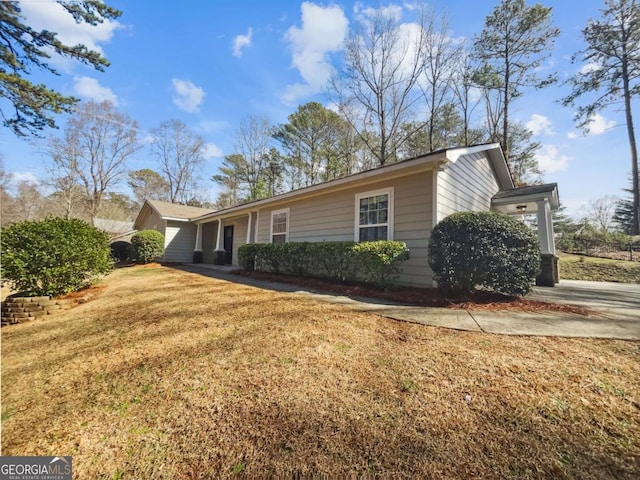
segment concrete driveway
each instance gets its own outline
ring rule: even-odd
[[[541,301],[579,305],[594,311],[595,315],[587,316],[555,312],[536,313],[504,311],[482,311],[397,305],[380,300],[361,298],[357,299],[300,289],[294,285],[266,282],[231,274],[227,271],[200,264],[191,264],[180,267],[185,270],[229,281],[248,284],[256,287],[288,292],[340,305],[354,310],[372,313],[393,319],[460,330],[499,334],[597,338],[610,338],[630,340],[640,340],[640,285],[599,282],[564,281],[555,287],[535,287],[529,298]]]
[[[532,299],[556,303],[568,303],[585,307],[603,313],[606,317],[619,318],[640,321],[640,284],[627,284],[607,282],[594,282],[570,280],[563,280],[555,287],[535,287],[529,297]]]

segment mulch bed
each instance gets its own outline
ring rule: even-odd
[[[72,292],[54,298],[60,300],[73,300],[73,304],[82,304],[94,299],[104,291],[108,287],[104,284],[95,284],[82,289],[78,291]]]
[[[291,284],[309,289],[336,294],[349,297],[363,297],[391,301],[407,305],[416,306],[488,311],[554,312],[575,314],[587,316],[598,316],[597,312],[576,305],[551,303],[510,296],[488,291],[477,291],[468,296],[461,298],[448,298],[435,288],[398,287],[385,291],[378,290],[367,285],[358,283],[336,283],[321,279],[251,271],[238,270],[231,273],[241,276],[253,278],[259,280]]]

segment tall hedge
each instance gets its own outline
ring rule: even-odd
[[[131,240],[131,251],[135,262],[145,264],[159,260],[164,254],[164,236],[159,232],[155,230],[145,230],[135,233]]]
[[[440,289],[449,294],[460,295],[468,293],[479,287],[511,295],[523,295],[529,292],[540,269],[540,251],[538,241],[533,231],[522,223],[506,215],[494,212],[462,212],[451,215],[436,225],[431,234],[429,246],[429,263]]]
[[[1,241],[1,276],[12,284],[13,288],[28,295],[58,295],[78,290],[92,283],[112,268],[108,235],[81,220],[50,217],[41,221],[27,221],[14,224],[2,230]]]
[[[348,241],[341,242],[291,242],[279,244],[250,244],[241,246],[239,250],[240,265],[246,270],[253,270],[302,276],[324,277],[343,282],[363,279],[358,275],[363,274],[365,281],[383,289],[388,287],[397,279],[400,272],[400,264],[409,258],[409,251],[403,242],[385,241],[356,243]]]

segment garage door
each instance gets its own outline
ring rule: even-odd
[[[168,221],[167,224],[165,239],[165,262],[172,262],[191,263],[193,260],[193,251],[195,246],[196,230],[196,226],[185,222],[176,222]]]

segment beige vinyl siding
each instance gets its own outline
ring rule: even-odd
[[[499,186],[485,152],[481,152],[462,156],[457,161],[450,164],[437,174],[438,222],[453,213],[463,211],[490,211],[492,196],[499,191]]]
[[[257,243],[270,243],[271,225],[271,211],[290,208],[289,227],[289,241],[294,242],[307,241],[311,242],[326,241],[353,241],[355,232],[355,198],[357,194],[394,187],[394,240],[405,241],[411,253],[411,259],[403,264],[403,272],[399,280],[401,283],[419,286],[432,286],[432,279],[427,260],[427,249],[432,223],[432,171],[427,171],[408,176],[373,183],[326,194],[296,202],[292,201],[272,208],[261,209],[259,214]]]
[[[172,262],[191,263],[193,260],[193,253],[195,245],[196,233],[196,226],[194,223],[170,221],[170,219],[167,223],[165,238],[165,253],[164,260],[167,262]]]
[[[218,222],[210,222],[202,225],[202,239],[203,259],[203,263],[209,264],[213,264],[214,258],[214,251],[216,247],[217,235]]]
[[[155,210],[147,206],[148,211],[144,218],[140,223],[138,229],[139,231],[144,230],[156,230],[164,235],[165,231],[166,223]]]

